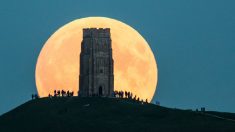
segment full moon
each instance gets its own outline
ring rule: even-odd
[[[74,91],[76,94],[79,90],[79,74],[80,58],[82,35],[83,37],[82,28],[110,28],[111,34],[113,54],[114,64],[114,90],[130,91],[135,95],[141,99],[148,99],[148,101],[151,101],[156,90],[158,75],[157,64],[153,53],[151,49],[145,39],[134,29],[128,25],[124,23],[114,19],[103,17],[88,17],[75,20],[63,26],[56,31],[47,41],[44,45],[41,51],[37,61],[35,75],[35,79],[38,93],[40,97],[45,97],[49,95],[54,93],[54,90],[65,90]]]

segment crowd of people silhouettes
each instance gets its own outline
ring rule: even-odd
[[[135,95],[134,97],[133,94],[134,93],[127,91],[116,91],[118,90],[114,91],[113,96],[113,97],[118,98],[124,98],[133,100],[139,102],[144,103],[148,103],[148,101],[146,98],[145,102],[142,98],[140,101],[140,98]],[[58,90],[54,90],[54,95],[49,94],[48,96],[49,98],[56,97],[72,97],[74,96],[74,92],[72,91]],[[32,94],[32,99],[36,99],[40,97],[36,94]]]
[[[31,98],[32,96],[32,99],[38,99],[40,97],[36,94],[32,94]]]
[[[54,90],[54,95],[52,96],[53,95],[49,94],[48,97],[53,97],[54,96],[55,97],[70,97],[74,96],[74,92],[73,91],[71,92],[68,90],[67,92],[63,90]]]
[[[142,103],[146,102],[144,103],[148,103],[148,101],[146,98],[145,102],[142,98],[140,101],[140,98],[135,95],[133,98],[133,93],[132,92],[124,91],[114,91],[114,97],[117,98],[124,98],[131,99],[135,101],[137,101]]]
[[[63,90],[54,90],[54,95],[49,94],[48,96],[49,98],[56,97],[73,97],[74,96],[74,92],[72,91],[73,92],[67,91],[67,92]],[[36,94],[32,94],[32,99],[37,99],[40,97]]]

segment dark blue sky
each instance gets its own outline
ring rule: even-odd
[[[49,0],[43,0],[37,1],[27,0],[13,1],[2,0],[0,3],[0,89],[0,114],[6,112],[30,99],[30,95],[36,92],[34,73],[37,58],[43,45],[50,35],[63,25],[77,18],[92,16],[103,16],[117,19],[124,22],[138,30],[148,42],[154,53],[157,60],[159,73],[159,80],[157,92],[153,100],[159,100],[163,106],[176,108],[193,109],[203,106],[210,110],[235,112],[235,13],[235,0],[149,0],[118,0],[114,1],[108,0]]]

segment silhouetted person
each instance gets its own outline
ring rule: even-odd
[[[125,91],[125,96],[127,99],[127,91]]]
[[[60,90],[58,90],[57,93],[58,96],[60,96]]]
[[[130,99],[130,92],[127,92],[127,98]]]
[[[71,92],[67,91],[67,97],[70,97],[70,93]]]
[[[137,100],[139,103],[140,100],[138,96]]]
[[[136,94],[133,99],[136,101]]]
[[[133,95],[131,92],[130,95],[131,100]]]
[[[148,103],[148,99],[147,100],[146,98],[145,103]]]
[[[64,90],[61,90],[61,96],[64,97]]]
[[[205,107],[201,107],[201,112],[205,112]]]
[[[118,95],[118,91],[115,90],[114,93],[114,97],[116,97],[117,99]]]
[[[156,101],[156,105],[159,105],[160,107],[160,102],[158,101]]]
[[[64,96],[68,96],[65,90],[64,92]]]
[[[34,95],[35,99],[38,99],[40,97],[36,94]]]
[[[120,91],[117,91],[118,98],[120,98]]]
[[[121,97],[124,98],[124,93],[125,92],[121,91]]]
[[[54,91],[54,97],[58,96],[57,95],[57,91],[55,89]]]
[[[65,97],[67,95],[66,92],[67,91],[62,90],[63,92],[63,97]]]
[[[34,98],[34,94],[32,94],[32,101]]]
[[[141,104],[144,104],[144,100],[142,98],[141,100]]]

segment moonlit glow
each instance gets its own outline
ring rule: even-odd
[[[152,52],[148,44],[145,40],[136,30],[129,26],[119,21],[113,19],[102,17],[89,17],[75,20],[65,25],[56,31],[47,41],[41,51],[37,61],[35,77],[36,81],[37,90],[40,97],[48,96],[49,92],[52,95],[54,90],[68,90],[73,91],[77,94],[79,83],[79,68],[80,58],[79,58],[81,49],[82,33],[83,28],[111,28],[111,35],[113,52],[114,66],[114,89],[116,90],[131,91],[135,95],[136,95],[142,99],[146,99],[151,100],[155,92],[157,83],[157,76],[158,74],[156,61]]]

